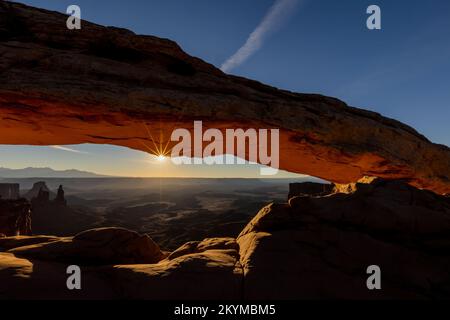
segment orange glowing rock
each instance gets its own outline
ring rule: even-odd
[[[82,30],[66,30],[66,15],[3,1],[0,4],[0,144],[58,145],[84,143],[112,144],[147,151],[151,140],[145,126],[162,143],[166,142],[174,128],[186,128],[193,131],[193,120],[202,120],[204,125],[222,130],[229,128],[280,128],[280,169],[312,175],[337,183],[354,182],[364,176],[374,176],[390,179],[404,179],[414,186],[431,190],[441,194],[450,193],[450,151],[448,147],[432,143],[413,129],[395,120],[386,118],[376,113],[351,107],[336,99],[320,95],[292,93],[264,85],[258,82],[225,74],[213,66],[184,52],[172,41],[151,36],[139,36],[127,30],[101,26],[83,21]]]

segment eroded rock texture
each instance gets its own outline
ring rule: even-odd
[[[147,236],[139,236],[135,233],[127,230],[114,228],[92,229],[73,238],[57,238],[44,236],[26,237],[9,237],[0,239],[0,299],[22,298],[41,299],[118,299],[176,299],[180,300],[199,299],[237,299],[242,297],[242,287],[243,275],[239,260],[238,246],[235,239],[206,239],[200,242],[192,242],[183,246],[169,257],[158,248]],[[69,291],[65,286],[67,264],[76,264],[81,266],[83,273],[83,290]]]
[[[383,117],[376,113],[351,107],[336,99],[318,95],[287,92],[246,79],[225,74],[213,66],[186,54],[174,42],[150,36],[138,36],[127,30],[101,26],[83,21],[81,30],[67,31],[65,15],[2,1],[0,7],[0,143],[46,145],[56,144],[99,143],[115,144],[149,152],[148,146],[153,147],[150,136],[158,143],[165,144],[174,128],[180,127],[192,130],[193,120],[203,120],[206,127],[224,128],[280,128],[280,167],[289,171],[308,174],[339,183],[353,182],[366,175],[394,179],[401,178],[418,187],[432,190],[438,193],[450,193],[450,152],[448,147],[433,144],[413,129],[397,121]]]
[[[450,298],[450,199],[430,192],[419,190],[399,181],[370,180],[346,186],[337,186],[333,194],[317,197],[305,195],[291,198],[287,204],[272,204],[262,209],[240,234],[237,241],[240,246],[240,260],[244,269],[245,283],[245,298],[251,299],[334,298],[368,299],[379,298]],[[377,264],[382,270],[382,290],[369,291],[366,286],[366,267]]]
[[[70,238],[61,238],[44,236],[0,238],[0,294],[0,298],[104,299],[108,298],[147,299],[248,299],[450,299],[450,199],[430,192],[416,189],[403,182],[370,179],[346,186],[336,186],[333,192],[325,196],[304,195],[291,198],[288,203],[268,205],[257,214],[237,238],[209,238],[202,241],[188,242],[170,254],[164,253],[146,237],[127,230],[114,228],[94,229]],[[83,272],[83,291],[70,291],[65,288],[67,264],[81,264]],[[367,290],[367,268],[370,264],[380,266],[382,290]]]

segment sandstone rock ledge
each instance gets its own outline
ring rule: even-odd
[[[405,299],[450,298],[450,199],[433,193],[416,189],[400,181],[386,181],[375,179],[344,186],[336,186],[332,194],[317,197],[305,195],[291,198],[288,204],[272,204],[262,209],[240,234],[237,241],[240,246],[240,260],[244,269],[245,287],[245,299],[306,299],[310,298],[387,299],[400,298]],[[379,265],[382,273],[382,290],[369,291],[366,286],[366,268],[370,265]]]
[[[242,283],[242,269],[239,262],[238,246],[234,238],[206,239],[200,242],[191,242],[184,245],[170,255],[164,252],[146,235],[142,236],[132,231],[120,228],[101,228],[85,231],[73,237],[62,238],[47,236],[29,236],[7,237],[0,240],[0,299],[139,299],[236,299],[241,297]],[[66,267],[72,263],[82,267],[82,290],[69,291],[66,287]]]
[[[237,238],[212,238],[187,243],[171,253],[165,253],[148,237],[121,228],[105,228],[86,231],[73,237],[27,236],[0,238],[0,298],[65,299],[324,299],[450,299],[450,198],[414,188],[401,181],[387,181],[370,179],[349,185],[337,185],[326,195],[313,196],[305,194],[291,198],[286,204],[271,204],[263,208],[248,224]],[[67,264],[79,264],[83,269],[82,290],[69,291],[65,288]],[[373,264],[380,266],[382,274],[382,290],[369,291],[366,287],[366,268]]]

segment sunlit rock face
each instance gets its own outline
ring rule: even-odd
[[[2,78],[0,85],[0,144],[28,144],[39,145],[89,143],[108,143],[148,151],[147,145],[152,145],[148,129],[162,144],[167,141],[173,129],[181,127],[192,131],[193,120],[203,120],[205,126],[219,128],[280,128],[280,167],[289,171],[313,175],[337,183],[353,182],[366,175],[395,179],[407,179],[410,184],[440,193],[450,193],[450,148],[431,143],[413,129],[397,121],[383,117],[376,113],[351,107],[336,99],[318,95],[294,93],[276,89],[248,79],[227,75],[208,63],[186,54],[172,41],[151,36],[139,36],[127,30],[101,26],[83,21],[81,30],[66,30],[66,15],[2,1],[0,5],[0,71]]]
[[[9,250],[9,252],[19,256],[23,256],[39,260],[48,260],[56,262],[65,262],[86,265],[124,264],[147,263],[155,263],[163,259],[164,255],[157,244],[152,241],[147,235],[140,235],[135,232],[121,228],[99,228],[82,232],[73,237],[63,237],[55,241],[46,241]],[[45,238],[38,238],[45,240]]]
[[[333,193],[325,196],[312,196],[304,194],[290,199],[287,204],[272,204],[262,209],[236,239],[240,247],[240,261],[244,271],[244,290],[246,299],[332,299],[336,298],[355,299],[409,299],[450,298],[450,257],[447,253],[450,248],[450,199],[427,191],[419,190],[403,182],[365,179],[358,183],[336,187]],[[382,290],[367,290],[367,266],[376,265],[381,269],[383,280]]]
[[[3,285],[0,289],[0,298],[61,299],[176,299],[180,300],[201,299],[239,299],[242,295],[243,272],[239,262],[238,246],[234,238],[212,238],[197,242],[191,242],[184,245],[167,257],[149,237],[128,230],[116,228],[101,228],[86,231],[75,236],[62,238],[46,236],[18,237],[0,238],[0,281]],[[83,268],[83,290],[68,290],[64,287],[65,282],[67,263],[75,263]]]

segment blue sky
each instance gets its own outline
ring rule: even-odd
[[[326,0],[298,0],[299,4],[290,16],[279,21],[278,28],[267,37],[259,50],[243,63],[228,72],[261,81],[274,86],[298,92],[319,93],[339,98],[351,105],[376,111],[410,125],[434,142],[450,145],[450,0],[395,0],[348,0],[344,1]],[[114,1],[98,0],[94,1],[80,0],[24,0],[26,4],[63,12],[70,3],[80,5],[83,19],[105,25],[112,25],[130,29],[139,34],[150,34],[175,40],[188,53],[201,58],[219,67],[244,44],[248,37],[266,15],[275,0],[145,0]],[[72,147],[89,153],[75,153],[43,147],[0,147],[0,166],[11,167],[47,165],[58,168],[74,168],[110,173],[119,170],[126,173],[129,160],[147,157],[136,152],[115,147],[82,145]],[[371,31],[366,28],[366,8],[373,3],[381,7],[382,13],[382,30]],[[94,159],[88,159],[90,154],[96,153],[115,158],[113,167],[107,170]],[[219,175],[225,175],[222,168],[209,170]]]

